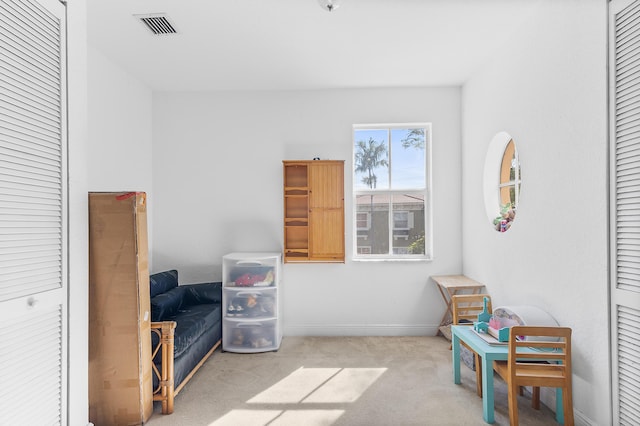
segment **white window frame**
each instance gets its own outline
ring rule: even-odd
[[[432,127],[431,123],[424,122],[420,123],[367,124],[353,124],[352,151],[352,195],[353,199],[352,206],[352,225],[354,230],[352,239],[353,247],[353,261],[429,261],[433,259],[432,196],[432,176]],[[414,128],[425,128],[425,184],[423,188],[407,188],[393,189],[395,188],[357,190],[355,186],[356,182],[355,171],[355,135],[358,130],[386,130],[390,131],[396,129],[411,129]],[[425,254],[393,254],[394,248],[393,241],[399,239],[395,236],[393,231],[401,228],[395,228],[393,210],[393,194],[420,193],[424,197],[425,209],[424,213],[425,245]],[[361,254],[358,250],[358,240],[365,239],[357,235],[359,230],[365,230],[357,227],[357,214],[362,212],[357,212],[357,196],[369,194],[389,194],[389,253],[381,254]],[[409,217],[411,221],[413,215],[410,211]],[[389,162],[391,162],[391,152],[389,152]],[[399,238],[408,238],[403,235]]]

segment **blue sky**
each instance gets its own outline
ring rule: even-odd
[[[354,129],[354,145],[361,140],[367,142],[371,137],[378,142],[384,142],[391,152],[391,156],[390,160],[392,175],[392,185],[391,189],[416,188],[421,188],[425,186],[425,166],[426,162],[424,149],[417,149],[413,147],[403,148],[401,142],[407,135],[409,129],[391,129],[391,145],[389,148],[389,133],[387,129]],[[377,185],[376,189],[390,189],[388,171],[386,167],[379,168],[374,171],[377,178]],[[368,186],[363,183],[361,178],[366,174],[358,173],[354,182],[355,189],[368,189]]]

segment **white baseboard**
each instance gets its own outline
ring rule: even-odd
[[[542,403],[548,407],[555,413],[556,401],[556,394],[555,389],[549,388],[540,388],[540,398]],[[597,424],[585,415],[580,411],[576,410],[574,406],[574,424],[577,426],[598,426]]]
[[[575,425],[580,426],[597,426],[597,424],[589,418],[585,416],[582,412],[579,411],[574,409],[574,421]]]
[[[291,324],[283,326],[283,331],[285,336],[435,336],[438,331],[438,325],[410,324],[309,324]]]

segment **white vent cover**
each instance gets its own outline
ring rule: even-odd
[[[166,14],[162,13],[157,13],[153,14],[149,14],[135,15],[133,16],[138,19],[155,35],[177,34],[177,32],[174,25],[170,22]]]

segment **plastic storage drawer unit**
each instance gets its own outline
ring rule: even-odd
[[[222,350],[230,352],[242,352],[247,353],[273,351],[279,349],[282,337],[281,326],[281,306],[280,301],[281,269],[282,257],[280,253],[231,253],[223,257],[223,335]]]

